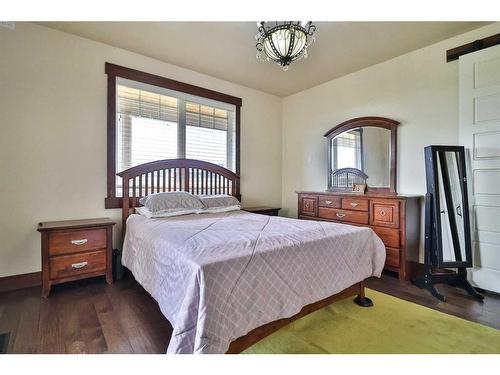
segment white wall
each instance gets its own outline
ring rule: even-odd
[[[387,117],[401,122],[398,131],[398,192],[409,194],[426,194],[423,147],[432,144],[456,144],[458,140],[458,61],[446,63],[445,50],[500,32],[500,23],[496,23],[404,55],[284,98],[283,103],[283,146],[282,174],[283,178],[282,215],[297,217],[297,190],[308,190],[325,191],[327,184],[327,143],[322,134],[336,125],[351,118],[366,116],[378,116]]]
[[[103,209],[106,192],[106,100],[107,82],[103,67],[106,61],[241,97],[243,101],[241,116],[241,185],[244,205],[262,204],[281,205],[281,126],[282,102],[281,98],[165,63],[120,49],[29,23],[16,23],[16,30],[0,28],[0,196],[2,196],[0,222],[0,277],[31,272],[40,271],[40,234],[35,230],[39,221],[102,217],[111,217],[119,221],[121,211]],[[115,240],[120,231],[116,227]]]

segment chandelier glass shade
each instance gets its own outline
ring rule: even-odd
[[[257,41],[256,47],[257,51],[257,58],[266,61],[272,61],[282,66],[286,71],[291,63],[301,58],[307,58],[307,47],[311,45],[315,39],[314,33],[317,27],[309,21],[287,21],[285,22],[261,22],[257,23],[259,31],[255,37]]]

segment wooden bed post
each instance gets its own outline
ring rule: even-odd
[[[126,222],[130,212],[129,205],[129,180],[128,176],[124,176],[122,179],[122,194],[123,198],[122,207],[122,240],[125,236]]]
[[[359,287],[358,295],[357,296],[354,300],[355,303],[362,307],[372,307],[373,303],[371,299],[365,296],[365,292],[364,281],[362,281],[358,283]]]

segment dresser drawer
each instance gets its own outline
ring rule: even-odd
[[[299,201],[299,212],[301,215],[312,216],[316,216],[317,201],[317,197],[315,196],[301,195]]]
[[[347,198],[342,198],[342,208],[344,209],[362,211],[368,211],[368,201],[367,199]]]
[[[341,199],[340,197],[330,196],[319,196],[318,201],[319,201],[318,205],[321,207],[340,208],[341,208]]]
[[[76,230],[60,232],[54,232],[50,234],[49,241],[49,254],[54,255],[69,254],[86,251],[103,249],[107,247],[107,242],[106,229],[89,229],[85,230]]]
[[[391,202],[379,200],[371,200],[370,203],[371,225],[378,226],[394,228],[399,228],[399,202]]]
[[[400,233],[398,229],[385,228],[377,227],[372,227],[373,231],[378,235],[386,246],[394,248],[399,248],[400,246]]]
[[[104,271],[106,268],[106,250],[98,251],[78,254],[58,256],[50,258],[50,279],[56,279],[75,276],[98,271]]]
[[[362,224],[368,224],[368,212],[354,211],[321,207],[319,209],[319,217],[322,218],[330,219],[344,222],[348,222]]]
[[[399,268],[400,266],[400,249],[386,248],[386,258],[385,265],[390,267]]]

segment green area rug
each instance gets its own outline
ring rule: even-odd
[[[353,303],[352,298],[337,302],[300,319],[274,333],[247,349],[244,353],[254,354],[275,353],[336,353],[340,354],[423,353],[500,353],[500,330],[488,327],[440,312],[378,292],[368,289],[367,294],[374,302],[374,308],[362,308]]]

